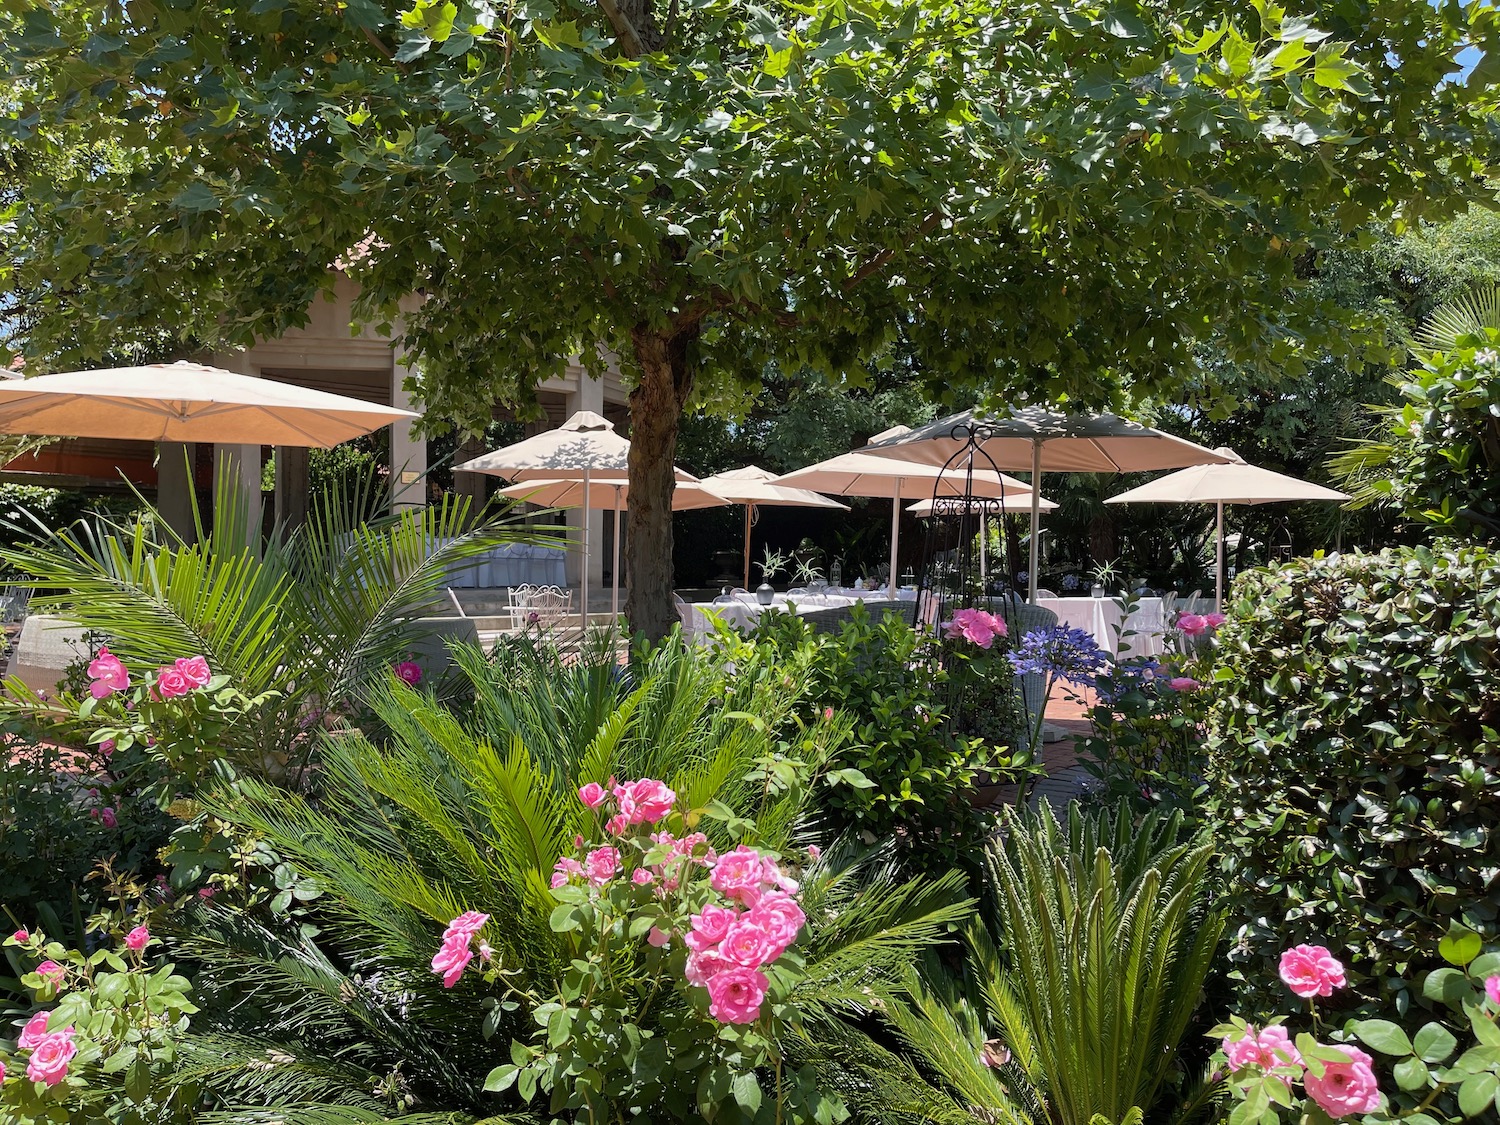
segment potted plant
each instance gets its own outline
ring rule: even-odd
[[[774,551],[767,545],[764,549],[763,559],[757,564],[762,572],[762,582],[755,591],[757,602],[763,605],[770,605],[774,598],[774,588],[769,584],[771,579],[784,572],[788,563],[787,555]]]
[[[1104,562],[1095,566],[1090,573],[1094,584],[1091,592],[1093,597],[1106,597],[1118,587],[1120,580],[1119,572],[1114,562]]]

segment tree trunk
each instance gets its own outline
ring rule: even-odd
[[[651,640],[664,638],[678,620],[673,597],[673,540],[672,507],[675,453],[681,414],[693,387],[693,370],[689,353],[698,333],[696,324],[668,335],[639,326],[631,332],[641,376],[629,399],[631,418],[625,573],[630,577],[625,613],[633,630]]]

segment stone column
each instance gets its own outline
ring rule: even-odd
[[[287,534],[306,523],[309,511],[309,449],[305,447],[275,447],[275,514],[277,523]]]
[[[426,484],[427,458],[426,439],[415,436],[415,419],[411,422],[399,422],[392,425],[390,440],[390,467],[393,483],[393,507],[397,510],[423,506],[426,501]],[[393,361],[391,391],[391,405],[399,409],[413,409],[409,392],[404,389],[404,381],[412,372],[404,358],[393,353]],[[476,474],[459,474],[470,478]]]
[[[216,443],[214,451],[214,477],[216,497],[225,488],[231,489],[238,505],[244,512],[248,527],[248,539],[258,554],[262,522],[261,499],[261,466],[259,445]],[[252,377],[260,377],[260,372],[244,352],[217,356],[212,361],[229,370]],[[216,510],[215,520],[220,516]]]
[[[156,506],[165,523],[187,543],[195,542],[196,532],[194,519],[195,487],[192,471],[197,447],[193,443],[163,442],[158,444]]]

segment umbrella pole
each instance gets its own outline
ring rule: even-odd
[[[1223,585],[1225,560],[1224,545],[1224,503],[1220,501],[1217,505],[1216,532],[1216,587],[1215,612],[1222,612]]]
[[[616,484],[614,488],[614,527],[612,576],[613,580],[612,601],[612,614],[617,625],[619,610],[621,517],[620,499],[623,486]]]
[[[897,478],[893,498],[892,521],[892,538],[888,595],[893,600],[897,599],[899,587],[898,560],[898,550],[901,496],[904,482],[904,478]]]
[[[582,626],[585,635],[587,630],[589,583],[588,573],[591,561],[590,542],[590,469],[585,467],[583,477],[583,502],[582,517],[583,521],[581,582]]]
[[[748,501],[745,505],[743,577],[743,588],[749,592],[751,557],[751,547],[752,506]]]
[[[1033,452],[1031,478],[1031,495],[1028,594],[1028,601],[1034,605],[1037,599],[1039,555],[1039,522],[1040,504],[1039,481],[1041,473],[1041,462],[1042,444],[1040,439],[1033,439]]]

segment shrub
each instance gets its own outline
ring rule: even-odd
[[[1437,953],[1448,965],[1425,975],[1420,990],[1439,1018],[1413,1012],[1405,1027],[1387,1019],[1350,1019],[1323,1044],[1311,1032],[1297,1030],[1304,1018],[1258,1027],[1237,1016],[1208,1034],[1223,1039],[1215,1064],[1236,1103],[1229,1125],[1277,1125],[1281,1120],[1316,1121],[1362,1114],[1365,1125],[1406,1120],[1421,1125],[1490,1118],[1500,1103],[1500,952],[1485,952],[1477,934],[1457,930],[1438,945]],[[1313,1032],[1323,1029],[1318,1004],[1344,987],[1343,966],[1322,947],[1300,946],[1282,953],[1282,980],[1299,1000],[1282,991],[1288,1003],[1307,1007]]]
[[[939,662],[936,641],[920,634],[894,614],[875,618],[858,606],[838,636],[819,635],[795,614],[766,614],[749,641],[738,643],[726,636],[727,656],[737,660],[752,650],[780,663],[800,658],[809,668],[804,717],[829,706],[846,715],[853,725],[854,745],[840,752],[839,764],[858,770],[870,784],[833,786],[823,791],[820,800],[834,830],[855,832],[867,843],[897,838],[915,862],[945,869],[972,852],[972,844],[987,833],[991,818],[973,807],[969,796],[986,771],[1002,769],[1008,762],[983,740],[957,737],[948,730],[949,674]],[[1013,679],[1009,666],[1000,659],[1007,683]]]
[[[1405,982],[1430,964],[1429,955],[1455,918],[1487,940],[1500,937],[1500,904],[1495,884],[1500,852],[1494,809],[1500,793],[1500,684],[1500,558],[1480,547],[1444,542],[1438,546],[1299,561],[1242,578],[1229,623],[1220,633],[1215,706],[1209,724],[1210,813],[1217,822],[1226,898],[1238,939],[1231,954],[1268,1012],[1276,996],[1262,982],[1275,980],[1274,961],[1285,944],[1326,945],[1349,969],[1346,1005],[1368,1015],[1399,1013],[1420,1002]]]

